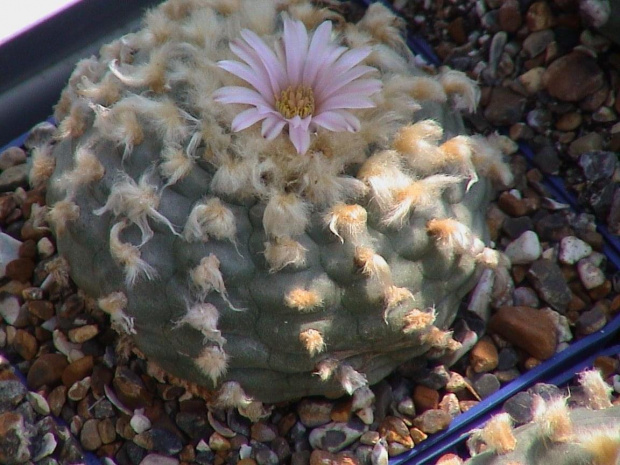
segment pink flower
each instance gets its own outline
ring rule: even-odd
[[[304,154],[310,146],[310,134],[320,127],[330,131],[358,131],[361,121],[348,110],[371,108],[376,105],[369,97],[380,90],[382,85],[379,79],[361,78],[377,69],[360,64],[371,52],[370,48],[349,49],[331,42],[332,23],[326,20],[315,31],[310,40],[303,22],[285,17],[282,40],[276,43],[275,52],[255,33],[246,29],[241,31],[242,40],[231,41],[230,48],[243,62],[225,60],[218,63],[220,67],[247,82],[252,87],[228,86],[218,89],[213,96],[216,102],[243,104],[252,106],[235,116],[231,125],[232,131],[239,132],[262,120],[261,135],[269,140],[274,140],[288,125],[288,135],[298,154]]]

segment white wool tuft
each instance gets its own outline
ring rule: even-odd
[[[219,317],[219,313],[216,307],[209,303],[197,303],[188,308],[186,314],[174,324],[176,328],[186,324],[201,332],[205,339],[205,343],[210,342],[214,342],[220,347],[224,345],[227,340],[221,335],[221,331],[217,329],[217,325]]]
[[[236,222],[234,214],[219,198],[211,198],[195,205],[191,211],[184,228],[183,233],[183,237],[188,241],[208,241],[210,235],[219,240],[228,240],[235,243],[236,233]]]
[[[63,235],[66,231],[67,223],[77,220],[80,214],[80,210],[79,206],[69,199],[64,199],[54,204],[55,205],[47,212],[47,219],[50,224],[53,225],[54,230],[57,235]]]
[[[366,231],[367,213],[366,209],[360,205],[356,204],[344,204],[340,203],[333,206],[323,219],[331,232],[339,238],[342,243],[346,240],[355,243],[361,234]]]
[[[131,288],[142,275],[149,280],[154,280],[157,276],[157,271],[149,264],[141,258],[141,253],[138,247],[132,244],[120,241],[120,234],[128,225],[126,220],[114,224],[110,231],[110,253],[113,258],[123,269],[125,276],[125,282],[127,286]]]
[[[339,367],[336,375],[344,390],[351,396],[357,389],[368,385],[366,377],[364,374],[358,372],[349,365],[345,364],[341,364]]]
[[[116,216],[122,215],[126,216],[129,221],[135,224],[140,228],[142,235],[142,240],[141,245],[147,242],[154,234],[148,222],[149,217],[154,220],[164,224],[176,235],[180,235],[175,231],[173,226],[167,218],[157,211],[159,203],[159,196],[157,192],[156,186],[149,183],[150,173],[145,173],[140,178],[138,184],[126,174],[121,175],[121,178],[112,186],[110,194],[105,205],[93,212],[99,216],[110,210]]]
[[[480,91],[475,81],[471,79],[463,72],[446,68],[443,68],[438,77],[439,81],[443,86],[445,91],[452,99],[455,109],[460,110],[466,110],[471,113],[475,113],[480,97]]]
[[[325,350],[326,346],[322,334],[318,330],[314,329],[307,329],[300,332],[299,339],[306,349],[311,357]]]
[[[216,384],[218,380],[227,372],[229,355],[222,349],[216,346],[205,347],[200,354],[194,361],[197,367]]]
[[[309,219],[309,208],[308,204],[295,194],[276,194],[271,197],[266,205],[263,217],[263,226],[268,237],[272,238],[283,237],[290,237],[303,234],[308,223]]]
[[[307,249],[298,242],[288,237],[277,237],[269,242],[265,242],[265,248],[264,255],[270,267],[270,273],[276,272],[287,266],[291,265],[295,267],[303,267],[306,263],[306,255]]]

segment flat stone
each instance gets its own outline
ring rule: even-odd
[[[66,397],[68,388],[63,385],[59,385],[52,390],[49,394],[47,398],[51,413],[56,416],[59,416],[66,401]]]
[[[541,298],[543,300],[556,310],[563,313],[572,299],[572,293],[565,280],[561,270],[555,262],[545,259],[540,259],[531,264],[527,274],[529,279]]]
[[[25,283],[31,280],[35,268],[35,264],[33,260],[28,258],[18,258],[6,264],[5,274],[7,277],[22,283]]]
[[[13,191],[19,187],[28,188],[28,178],[30,167],[28,164],[21,164],[15,166],[9,167],[0,173],[0,192],[6,192]]]
[[[35,337],[25,330],[21,329],[17,329],[13,343],[13,346],[17,353],[25,360],[32,360],[36,356],[38,349],[38,343]]]
[[[145,387],[144,384],[137,374],[133,373],[128,367],[118,367],[113,380],[113,385],[115,392],[122,404],[131,409],[144,408],[152,402],[152,396]]]
[[[34,361],[28,372],[27,379],[27,384],[30,389],[36,390],[45,385],[52,386],[60,381],[64,370],[68,364],[66,357],[64,355],[55,353],[51,353],[47,354],[43,354]]]
[[[147,450],[168,455],[174,455],[178,453],[182,450],[183,446],[182,442],[179,436],[165,428],[158,427],[154,427],[144,432],[136,435],[133,439],[134,443]]]
[[[209,438],[209,446],[212,450],[217,451],[225,451],[230,450],[231,447],[229,439],[223,436],[216,432],[214,432]]]
[[[35,462],[39,462],[53,453],[56,448],[58,444],[55,437],[53,433],[49,432],[43,435],[37,442],[38,443],[35,448],[35,453],[32,459]]]
[[[570,53],[559,58],[550,64],[543,76],[543,85],[550,95],[562,101],[575,102],[581,100],[597,91],[605,82],[604,74],[594,58],[587,54],[576,51]]]
[[[555,352],[557,341],[557,331],[554,322],[544,312],[528,307],[514,307],[507,306],[499,308],[489,321],[489,331],[497,334],[514,345],[521,348],[534,357],[540,360],[545,360],[551,357]]]
[[[501,385],[498,379],[494,374],[490,373],[485,373],[480,376],[476,378],[473,384],[474,388],[480,397],[481,399],[485,399],[500,389]]]
[[[77,381],[68,389],[67,394],[67,398],[73,401],[77,402],[85,398],[89,391],[91,386],[91,377],[85,377],[84,379]]]
[[[526,392],[519,392],[504,403],[503,408],[511,417],[516,423],[522,424],[529,423],[533,417],[532,410],[533,400],[532,395]]]
[[[99,327],[95,324],[91,324],[69,329],[68,334],[69,340],[74,343],[82,343],[87,341],[99,334]]]
[[[434,389],[419,384],[414,387],[412,398],[417,412],[422,412],[426,410],[438,408],[439,398],[440,400],[440,395],[438,391]]]
[[[517,238],[511,242],[506,246],[505,253],[510,258],[512,265],[527,264],[531,263],[539,258],[542,252],[542,248],[537,234],[533,231],[528,230],[523,233]]]
[[[274,426],[267,424],[263,422],[257,422],[252,424],[251,429],[251,438],[256,441],[265,443],[273,441],[277,436],[277,432]]]
[[[526,98],[507,88],[503,87],[496,87],[492,89],[489,102],[484,111],[484,116],[492,125],[499,126],[511,125],[519,122],[522,118],[526,103]]]
[[[54,306],[51,302],[43,300],[33,300],[27,302],[27,308],[30,313],[31,314],[44,321],[45,321],[53,317],[55,313]]]
[[[556,121],[555,126],[557,130],[564,131],[572,131],[578,128],[583,123],[583,118],[581,114],[577,112],[570,112],[560,116]]]
[[[3,171],[11,167],[15,166],[20,165],[26,162],[27,156],[26,152],[22,148],[15,146],[11,146],[13,147],[9,147],[0,153],[0,170]]]
[[[602,135],[596,132],[590,132],[574,140],[569,146],[568,153],[572,158],[577,159],[583,154],[593,151],[599,151],[603,149],[604,141]]]
[[[68,387],[92,374],[94,363],[94,359],[92,355],[87,355],[72,362],[66,367],[62,375],[62,381],[64,385]]]
[[[600,330],[607,324],[607,318],[600,306],[595,306],[592,310],[586,311],[580,314],[576,324],[578,333],[581,335],[588,335]]]
[[[326,424],[331,421],[331,413],[333,406],[333,402],[323,399],[306,398],[300,401],[297,407],[297,412],[299,416],[299,419],[304,426],[312,428]]]
[[[426,434],[433,434],[447,428],[453,419],[450,414],[440,409],[435,409],[431,410],[428,410],[417,416],[413,422],[414,426],[416,427]]]
[[[93,451],[98,449],[102,444],[98,429],[98,420],[94,419],[88,419],[84,424],[80,432],[80,441],[85,450],[89,451]]]
[[[547,48],[555,39],[555,35],[552,30],[546,29],[529,34],[524,40],[522,45],[522,49],[530,58],[534,58],[544,52]]]
[[[522,84],[527,93],[531,96],[536,94],[538,92],[543,88],[542,77],[546,69],[542,67],[536,67],[527,71],[518,77],[518,81]]]
[[[349,422],[345,423],[332,422],[315,428],[310,432],[309,439],[310,445],[314,448],[328,451],[333,453],[338,452],[354,442],[364,433],[366,427],[362,421],[354,417]]]
[[[158,454],[147,454],[139,463],[139,465],[179,465],[180,461],[176,458]]]

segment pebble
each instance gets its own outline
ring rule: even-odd
[[[551,357],[555,352],[557,341],[557,331],[554,323],[544,312],[528,307],[510,307],[506,306],[499,309],[491,318],[489,322],[489,330],[497,334],[514,345],[521,348],[537,359],[545,360]]]
[[[545,71],[545,67],[536,67],[527,71],[520,76],[519,76],[518,80],[523,86],[527,93],[531,96],[535,94],[540,91],[543,87],[542,81],[542,77]]]
[[[555,39],[555,35],[553,31],[549,29],[534,32],[528,35],[524,40],[522,44],[522,49],[528,57],[532,58],[537,56],[544,52],[547,48]]]
[[[497,368],[499,361],[499,357],[497,349],[495,345],[489,337],[482,337],[472,349],[470,353],[470,364],[475,373],[480,373],[489,372]]]
[[[30,391],[27,395],[28,400],[37,414],[45,416],[50,414],[50,408],[48,403],[46,399],[40,394],[36,392]]]
[[[526,231],[506,246],[505,252],[513,265],[524,264],[528,264],[533,262],[539,258],[542,252],[542,248],[537,234],[533,231]]]
[[[150,419],[144,415],[144,409],[137,409],[132,416],[130,421],[130,425],[136,434],[140,434],[150,429],[152,425]]]
[[[581,282],[586,289],[590,290],[598,287],[604,284],[606,280],[604,272],[596,265],[586,258],[583,258],[577,264],[577,271]]]
[[[6,192],[13,191],[19,187],[24,188],[28,188],[28,178],[30,167],[28,164],[21,164],[13,166],[7,168],[0,173],[0,192]]]
[[[413,422],[414,426],[416,427],[426,434],[434,434],[447,428],[453,419],[450,414],[441,409],[436,409],[432,410],[428,410],[415,418]]]
[[[24,399],[28,392],[25,386],[20,381],[11,379],[6,379],[1,381],[0,382],[0,412],[12,410]]]
[[[333,407],[333,403],[324,399],[307,398],[301,400],[297,406],[297,413],[302,424],[308,428],[312,428],[326,424],[331,421],[331,412]]]
[[[0,278],[6,277],[6,268],[8,263],[10,263],[19,258],[19,250],[22,244],[22,242],[3,232],[0,232]]]
[[[366,425],[360,420],[356,418],[352,418],[348,423],[342,423],[332,422],[315,428],[310,432],[309,439],[310,445],[314,448],[328,451],[334,453],[340,451],[358,439],[365,431]]]
[[[0,463],[11,464],[18,464],[27,462],[31,458],[31,454],[29,450],[29,434],[26,427],[23,416],[15,412],[5,412],[0,414]]]
[[[592,94],[604,85],[605,80],[603,71],[598,65],[595,59],[591,55],[575,51],[559,58],[550,64],[543,76],[543,85],[549,94],[560,101],[577,102]]]
[[[485,399],[500,389],[501,385],[498,379],[495,374],[489,373],[484,373],[476,378],[474,381],[473,386],[477,393],[481,399]]]
[[[38,359],[35,359],[28,372],[27,377],[27,384],[30,389],[36,390],[45,385],[52,386],[61,380],[62,374],[68,363],[64,355],[55,353],[42,354]]]
[[[179,460],[173,457],[166,456],[158,454],[147,454],[139,463],[139,465],[179,465]]]
[[[13,166],[17,166],[26,162],[27,156],[26,152],[20,147],[13,146],[3,150],[0,154],[0,170],[3,171]]]
[[[610,180],[618,168],[618,157],[617,153],[607,151],[598,150],[594,151],[588,151],[579,155],[578,163],[588,182],[595,182],[605,180]]]
[[[519,392],[509,399],[503,404],[503,408],[511,417],[516,423],[520,424],[529,423],[533,417],[532,407],[533,401],[532,395],[527,392]]]
[[[413,391],[413,395],[412,397],[414,404],[416,412],[420,413],[427,410],[432,409],[438,408],[440,398],[440,394],[437,390],[429,388],[423,385],[416,385]]]
[[[20,315],[21,309],[21,304],[17,296],[8,293],[0,296],[0,314],[6,323],[10,325],[14,325]]]
[[[558,259],[561,263],[568,265],[574,265],[582,259],[588,257],[592,252],[592,248],[589,244],[575,236],[566,236],[560,241],[560,245]]]
[[[504,126],[516,123],[522,118],[526,103],[526,98],[507,88],[501,87],[495,87],[491,92],[490,100],[484,111],[485,118],[492,124],[498,126]]]
[[[532,263],[528,271],[527,275],[542,300],[547,303],[557,311],[564,312],[572,299],[572,293],[565,280],[561,270],[555,262],[547,259],[539,259]]]

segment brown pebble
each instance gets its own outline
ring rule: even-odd
[[[555,25],[555,19],[549,5],[546,1],[538,1],[530,5],[526,14],[526,23],[529,30],[533,32],[551,28]]]
[[[415,407],[417,412],[422,412],[430,409],[434,409],[438,408],[440,395],[438,391],[427,387],[422,385],[416,385],[413,392],[413,399]]]
[[[297,416],[294,412],[290,412],[285,415],[279,420],[278,425],[278,432],[279,436],[286,436],[290,431],[292,427],[296,424],[297,420]]]
[[[14,196],[11,192],[11,194],[5,194],[0,196],[0,223],[5,224],[10,215],[16,210],[17,204]]]
[[[100,420],[97,426],[99,435],[103,444],[109,444],[116,440],[116,433],[115,426],[114,422],[112,418],[107,418]]]
[[[113,386],[116,394],[121,402],[128,408],[134,409],[146,407],[152,403],[152,394],[147,390],[139,376],[133,372],[129,368],[122,366],[117,367],[113,381]]]
[[[309,465],[334,465],[335,463],[336,455],[329,452],[315,449],[311,452]]]
[[[474,407],[479,404],[479,401],[475,400],[464,400],[459,402],[459,407],[462,413],[466,412],[470,409]]]
[[[447,30],[451,37],[457,45],[464,45],[467,41],[467,32],[464,23],[464,19],[461,15],[448,24]]]
[[[272,426],[262,422],[256,422],[251,425],[251,438],[256,441],[261,442],[270,442],[274,440],[277,435],[275,430]]]
[[[90,375],[92,372],[94,364],[94,359],[92,355],[87,355],[70,363],[64,370],[62,376],[62,381],[64,385],[68,387]]]
[[[498,12],[498,19],[501,29],[510,33],[516,33],[521,26],[523,20],[521,12],[520,5],[518,0],[506,0],[501,5]]]
[[[380,423],[378,430],[379,434],[386,439],[388,443],[395,442],[401,444],[407,448],[411,448],[415,445],[410,435],[407,426],[401,418],[392,416],[388,416]]]
[[[63,354],[51,353],[49,354],[43,354],[34,361],[28,372],[27,379],[27,384],[30,389],[36,390],[45,385],[51,386],[60,381],[63,373],[68,364],[66,357]]]
[[[351,417],[352,413],[351,409],[352,407],[352,398],[348,398],[344,399],[340,399],[334,404],[330,414],[331,421],[341,422],[345,423],[349,421]]]
[[[13,346],[17,353],[25,360],[32,360],[36,356],[38,349],[38,344],[36,339],[33,335],[22,329],[18,329],[15,335],[13,342]]]
[[[531,355],[542,360],[550,358],[555,352],[557,341],[557,330],[554,323],[547,314],[536,309],[522,306],[506,306],[500,308],[491,318],[489,322],[489,330],[499,335],[514,345],[523,349]]]
[[[526,98],[507,88],[503,87],[494,87],[491,92],[490,99],[484,111],[484,116],[491,124],[499,126],[507,125],[511,125],[518,122],[522,119],[526,103]]]
[[[59,416],[64,405],[65,405],[67,392],[68,388],[63,385],[59,385],[52,390],[49,394],[47,398],[48,403],[52,414],[58,417]]]
[[[250,458],[246,458],[239,460],[237,463],[237,465],[256,465],[257,463],[254,459]]]
[[[34,300],[26,302],[27,308],[30,313],[40,319],[45,321],[53,317],[55,313],[54,306],[51,302],[42,300]]]
[[[6,266],[6,276],[10,279],[12,279],[22,283],[26,283],[32,278],[35,266],[34,260],[27,258],[19,258],[9,262]]]
[[[314,427],[323,425],[331,421],[331,411],[333,407],[333,402],[325,399],[307,398],[309,399],[302,399],[297,406],[297,413],[301,422],[304,426],[312,428]]]
[[[82,343],[87,341],[91,339],[96,336],[99,332],[98,326],[94,324],[89,324],[91,325],[86,325],[75,328],[69,329],[68,334],[69,340],[74,343]]]
[[[498,198],[498,206],[505,212],[511,216],[516,217],[525,216],[536,211],[539,206],[539,201],[533,198],[522,198],[520,199],[508,191],[504,191]]]
[[[24,258],[35,259],[37,256],[37,246],[35,241],[31,240],[25,240],[21,245],[19,249],[18,254],[20,258]]]
[[[446,412],[440,409],[434,409],[432,410],[428,410],[415,418],[413,422],[415,427],[419,428],[423,432],[427,434],[433,434],[447,428],[452,421],[452,417]]]
[[[574,51],[554,61],[547,69],[543,76],[543,85],[550,95],[562,101],[575,102],[581,100],[595,92],[604,85],[604,74],[594,58],[584,53]]]
[[[582,124],[583,119],[580,113],[576,112],[569,112],[559,117],[555,124],[556,128],[561,131],[572,131],[578,128]]]
[[[496,347],[491,338],[486,336],[482,338],[475,344],[470,353],[470,363],[475,373],[482,373],[489,372],[495,369],[498,365],[498,352]]]
[[[90,451],[94,451],[98,449],[102,445],[102,441],[98,429],[98,420],[94,419],[88,419],[84,424],[81,430],[80,435],[80,441],[85,450]]]

